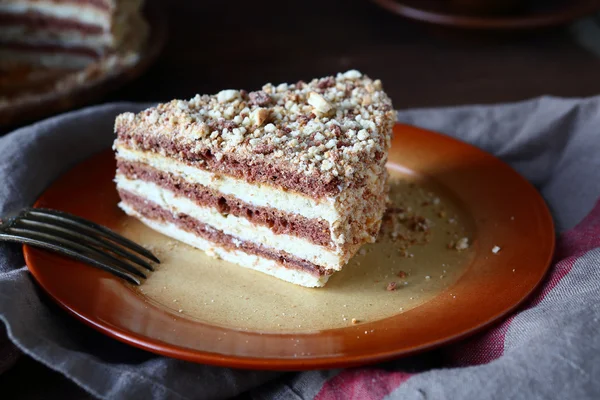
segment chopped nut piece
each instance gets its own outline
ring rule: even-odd
[[[240,92],[236,90],[230,89],[226,90],[223,90],[218,93],[217,98],[218,102],[221,103],[225,103],[230,102],[236,99],[241,97]]]
[[[397,274],[398,277],[402,278],[406,278],[407,275],[406,272],[402,271],[399,271]]]
[[[359,71],[355,70],[347,70],[343,75],[344,78],[350,79],[352,80],[359,79],[363,76],[362,75]],[[381,83],[382,82],[379,82],[379,86]],[[375,80],[374,85],[376,81]]]
[[[258,108],[253,112],[252,117],[252,119],[254,123],[254,125],[259,127],[260,126],[269,118],[269,110],[261,107],[262,108]]]
[[[357,319],[356,318],[352,318],[351,323],[354,324],[354,325],[359,323],[360,321]]]
[[[397,284],[396,282],[389,282],[386,288],[387,291],[392,291],[396,290]]]
[[[316,109],[315,110],[322,114],[326,114],[332,110],[332,107],[323,96],[315,92],[311,92],[308,96],[307,102]]]
[[[498,246],[494,246],[492,249],[492,253],[497,254],[498,254],[498,252],[502,249]]]
[[[358,132],[357,137],[360,140],[364,141],[368,139],[369,138],[369,134],[367,130],[363,129]]]
[[[249,93],[250,104],[261,106],[261,107],[267,105],[272,102],[270,95],[263,91],[255,91],[257,92],[253,92]]]
[[[318,88],[322,89],[331,87],[335,86],[335,79],[332,77],[328,77],[326,78],[320,79],[317,85]]]

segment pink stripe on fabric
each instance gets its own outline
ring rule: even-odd
[[[577,259],[589,251],[600,246],[600,198],[592,210],[577,226],[566,232],[559,239],[555,256],[555,263],[538,292],[518,311],[527,310],[539,304],[572,269]],[[485,364],[503,355],[504,351],[505,336],[514,318],[512,315],[503,322],[490,330],[466,342],[455,346],[450,352],[453,363],[459,366],[476,365]]]
[[[410,378],[413,374],[402,372],[389,372],[384,370],[372,369],[350,369],[342,372],[325,383],[315,398],[315,400],[378,400],[383,398],[405,381]]]

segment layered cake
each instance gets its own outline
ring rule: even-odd
[[[330,275],[343,267],[362,245],[375,240],[379,230],[387,198],[387,172],[385,167],[395,116],[390,99],[383,91],[381,82],[353,70],[337,75],[294,84],[266,85],[259,91],[225,90],[215,95],[199,95],[188,101],[175,100],[135,114],[127,113],[118,116],[115,123],[117,138],[114,144],[117,162],[116,182],[123,210],[159,232],[203,250],[210,255],[304,286],[317,287],[325,285]]]
[[[65,69],[80,69],[114,54],[130,55],[137,53],[147,34],[147,28],[140,11],[143,0],[0,0],[0,66],[29,65]]]

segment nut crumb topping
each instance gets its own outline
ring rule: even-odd
[[[117,117],[115,127],[117,133],[137,131],[160,142],[168,141],[195,152],[209,152],[218,159],[228,155],[250,160],[260,159],[272,164],[281,165],[309,176],[320,175],[324,182],[336,180],[341,183],[340,190],[353,181],[380,175],[384,169],[396,116],[390,99],[384,92],[380,81],[371,79],[358,71],[352,70],[337,75],[294,84],[264,85],[260,91],[248,92],[230,89],[221,91],[215,95],[197,95],[189,101],[174,100],[136,114],[124,113]],[[128,144],[135,148],[137,144],[134,139],[128,139]]]

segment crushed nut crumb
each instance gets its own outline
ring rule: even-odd
[[[259,91],[248,93],[238,90],[228,89],[213,95],[197,95],[188,101],[176,100],[137,113],[123,113],[115,120],[115,129],[118,134],[117,142],[135,149],[145,148],[144,141],[162,142],[166,135],[175,148],[193,149],[190,156],[201,156],[207,152],[217,159],[236,157],[237,162],[255,161],[257,153],[261,161],[299,171],[308,176],[319,174],[319,179],[325,182],[339,181],[342,188],[351,181],[365,179],[378,174],[385,168],[385,154],[391,143],[392,130],[396,117],[391,101],[382,89],[380,81],[374,81],[357,71],[350,71],[325,78],[315,79],[308,83],[265,85]],[[147,132],[142,140],[134,135],[128,135],[135,130]],[[367,94],[371,100],[369,104],[362,104]],[[377,160],[372,163],[365,163],[365,160]],[[268,152],[255,150],[274,149]]]
[[[269,116],[269,110],[265,109],[266,108],[258,107],[252,114],[252,119],[256,127],[260,127],[264,122],[268,120]],[[266,127],[265,130],[266,132]]]
[[[310,92],[307,99],[307,103],[313,106],[316,111],[321,114],[325,114],[329,113],[332,109],[332,105],[321,95],[315,92]]]
[[[463,237],[457,241],[455,245],[455,249],[459,251],[466,250],[468,247],[469,249],[469,242],[467,237]]]

